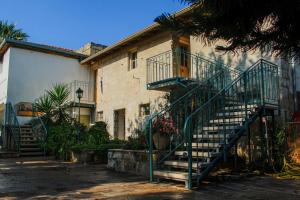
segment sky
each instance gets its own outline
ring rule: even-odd
[[[6,21],[16,24],[17,28],[20,28],[30,36],[28,41],[38,43],[53,45],[73,49],[77,49],[89,42],[93,42],[106,45],[110,45],[144,28],[153,23],[154,18],[165,12],[172,13],[186,7],[177,0],[86,0],[0,0],[0,20]]]

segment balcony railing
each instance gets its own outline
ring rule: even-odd
[[[68,84],[70,91],[69,99],[67,99],[71,102],[78,102],[78,99],[76,94],[76,90],[80,87],[83,91],[83,95],[81,99],[81,103],[89,104],[93,104],[95,103],[94,94],[94,87],[92,83],[87,81],[80,81],[76,80]]]
[[[178,78],[186,80],[203,81],[213,76],[216,72],[224,67],[223,63],[219,63],[215,62],[203,57],[195,55],[180,49],[172,50],[154,56],[147,59],[147,81],[148,87],[152,84],[158,83],[170,80],[178,79]]]

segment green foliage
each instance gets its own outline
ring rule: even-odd
[[[288,156],[287,137],[287,127],[283,125],[278,125],[278,126],[275,131],[274,144],[274,153],[273,151],[274,157],[274,167],[277,169],[282,169],[285,164],[285,161]]]
[[[6,21],[0,21],[0,41],[1,43],[3,39],[7,39],[22,40],[27,40],[27,39],[29,36],[25,33],[21,30],[23,29],[17,29],[15,24],[10,24]]]
[[[300,10],[300,2],[297,0],[284,1],[280,0],[273,0],[272,2],[265,0],[239,0],[235,1],[229,0],[178,0],[191,6],[191,10],[182,16],[178,17],[168,14],[163,14],[154,20],[159,23],[165,28],[177,33],[198,36],[207,44],[213,44],[220,40],[226,41],[225,45],[216,47],[217,50],[235,52],[239,51],[244,52],[252,50],[262,50],[263,53],[270,52],[276,55],[289,56],[294,56],[299,58],[300,54],[300,41],[299,28],[300,20],[299,16]]]
[[[134,133],[130,136],[128,138],[128,142],[127,140],[125,146],[124,144],[124,149],[137,150],[142,150],[146,149],[146,139],[145,135],[142,130],[136,129],[135,129]]]
[[[47,144],[46,146],[48,150],[52,151],[55,155],[55,156],[66,159],[67,154],[76,143],[77,139],[77,131],[74,127],[69,124],[65,123],[62,124],[49,126],[49,130],[48,133]]]
[[[41,97],[36,101],[34,106],[36,110],[36,111],[45,113],[44,118],[46,122],[64,123],[68,123],[72,121],[71,120],[69,113],[67,111],[68,107],[68,99],[70,92],[69,87],[65,84],[55,84],[52,89],[48,90],[47,90],[46,94]]]
[[[87,144],[94,145],[98,145],[106,143],[110,142],[109,141],[109,134],[107,130],[107,124],[104,122],[96,122],[88,131],[84,133],[82,137],[83,137],[83,142]]]

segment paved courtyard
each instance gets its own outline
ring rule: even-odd
[[[127,174],[121,174],[107,170],[104,165],[87,165],[64,163],[45,158],[23,159],[19,158],[17,159],[0,159],[0,199],[100,199],[140,199],[147,200],[152,199],[156,200],[179,199],[229,199],[233,200],[248,199],[255,200],[266,199],[279,200],[300,199],[300,181],[284,180],[279,180],[268,177],[258,177],[246,178],[241,180],[221,182],[212,182],[203,184],[199,189],[192,191],[185,190],[182,184],[168,182],[164,182],[159,184],[152,184],[148,183],[147,179]]]

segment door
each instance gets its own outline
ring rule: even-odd
[[[115,110],[114,113],[114,138],[120,139],[121,140],[125,140],[125,109],[121,109],[119,110]]]
[[[188,79],[189,75],[189,51],[187,46],[180,46],[180,73],[181,77],[187,77]]]

